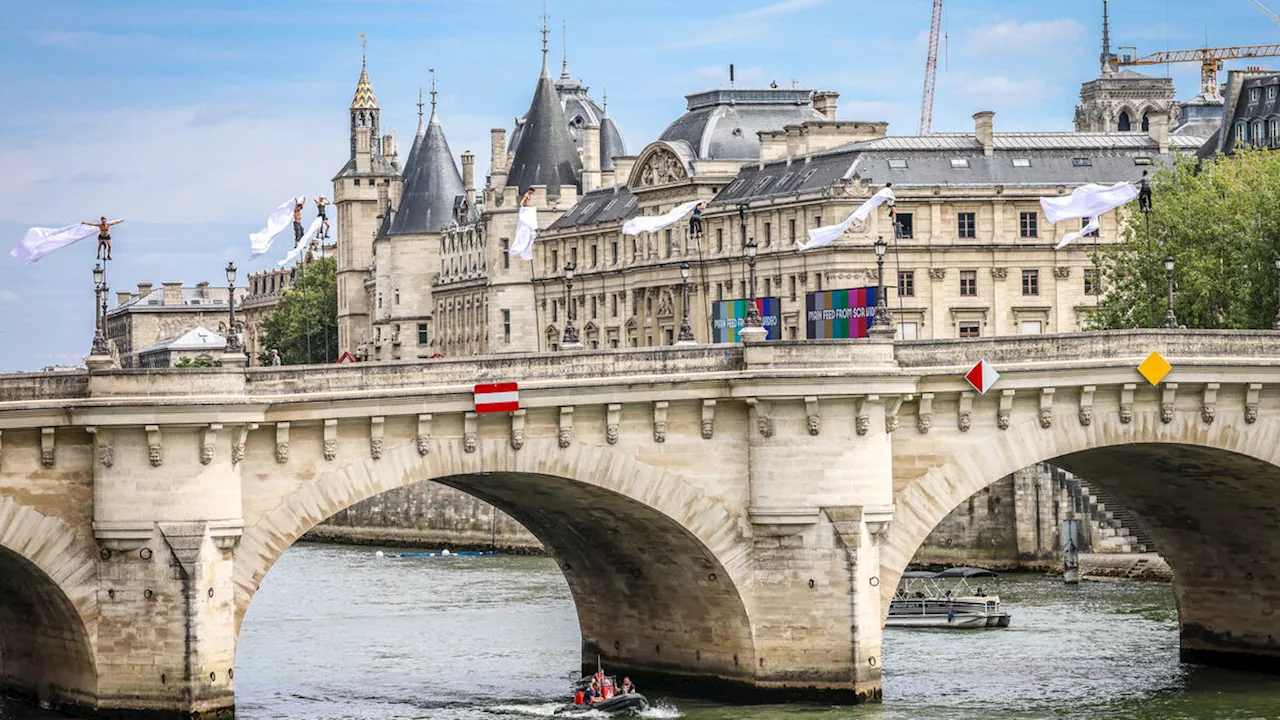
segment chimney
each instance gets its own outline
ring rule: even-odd
[[[151,292],[153,287],[152,283],[137,283],[138,295],[141,300],[145,300],[146,296]]]
[[[474,178],[475,154],[468,150],[462,153],[461,158],[461,162],[462,178],[465,189],[469,192],[474,189]]]
[[[992,111],[980,111],[972,116],[975,123],[975,132],[977,139],[982,145],[984,155],[988,157],[992,156],[994,152],[994,137],[993,118],[995,113]]]
[[[600,126],[594,123],[584,125],[583,138],[583,154],[582,189],[584,194],[592,191],[601,186],[600,153]]]
[[[197,288],[198,294],[201,299],[208,299],[210,296],[208,292],[209,282],[205,281],[197,283]]]
[[[122,305],[131,300],[133,296],[130,292],[126,291],[117,291],[117,307]]]
[[[616,178],[613,170],[601,171],[601,187],[611,187],[616,185]]]
[[[785,150],[787,158],[795,158],[801,156],[801,126],[789,125],[784,127],[785,139]]]
[[[627,184],[633,167],[638,157],[634,156],[615,156],[614,161],[616,182],[619,186]]]
[[[489,187],[499,189],[506,185],[507,175],[507,141],[506,130],[499,128],[495,128],[490,131],[491,135],[489,181]]]
[[[384,158],[389,162],[395,155],[395,137],[391,134],[385,134],[382,139],[382,147]]]
[[[168,306],[178,306],[182,305],[182,283],[179,281],[162,282],[163,290],[163,305]]]
[[[813,105],[814,109],[831,120],[836,120],[837,102],[840,93],[833,91],[820,91],[813,94]]]
[[[1149,136],[1158,143],[1159,153],[1163,155],[1169,153],[1169,115],[1168,111],[1154,110],[1149,112],[1147,116],[1149,123]]]

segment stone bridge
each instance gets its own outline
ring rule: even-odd
[[[1094,479],[1142,517],[1174,570],[1184,658],[1257,669],[1280,667],[1280,494],[1280,332],[1127,331],[953,341],[815,341],[488,357],[453,361],[245,369],[125,370],[0,376],[0,681],[5,691],[100,714],[186,716],[233,709],[235,651],[239,627],[265,574],[302,534],[337,511],[394,487],[433,479],[491,502],[527,526],[554,554],[571,588],[581,627],[583,665],[605,664],[655,685],[731,695],[855,701],[880,697],[882,623],[897,579],[934,525],[975,491],[1020,468],[1047,460]],[[472,383],[518,379],[522,410],[476,416]],[[961,376],[979,358],[993,363],[1003,376],[985,396],[974,393]],[[1134,368],[1154,350],[1174,366],[1164,382],[1152,387]]]

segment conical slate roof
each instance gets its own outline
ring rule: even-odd
[[[440,231],[452,222],[454,204],[457,197],[465,194],[465,188],[437,116],[433,100],[431,117],[425,128],[420,124],[403,173],[404,183],[400,201],[389,231],[389,235],[433,233]]]
[[[362,64],[362,69],[361,73],[350,108],[353,109],[378,109],[379,107],[367,71],[367,64]]]
[[[546,64],[544,51],[543,69],[521,132],[521,137],[509,172],[507,186],[516,186],[521,193],[534,185],[545,185],[549,196],[560,197],[562,186],[576,186],[582,169],[581,161],[567,126],[566,118]]]

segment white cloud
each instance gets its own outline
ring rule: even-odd
[[[997,109],[1005,107],[1033,106],[1047,99],[1059,96],[1062,90],[1057,86],[1049,84],[1043,78],[1013,79],[1003,76],[986,76],[948,88],[950,94],[975,107],[981,106],[980,109]]]
[[[777,18],[797,13],[823,4],[826,0],[782,0],[761,7],[730,15],[711,18],[699,24],[697,30],[678,40],[656,46],[660,50],[683,50],[706,47],[768,36],[777,28],[771,24]]]
[[[0,289],[0,302],[9,303],[18,303],[21,297],[15,291],[4,289]]]
[[[970,28],[964,30],[964,47],[968,53],[980,56],[1023,55],[1042,57],[1060,47],[1074,45],[1086,37],[1086,30],[1079,22],[1069,18],[1047,21],[1030,21],[1024,22],[1013,20]]]

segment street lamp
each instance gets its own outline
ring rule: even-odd
[[[749,293],[747,313],[743,327],[739,331],[739,340],[744,343],[761,342],[767,339],[768,334],[757,306],[756,281],[756,258],[758,247],[752,238],[745,243],[744,254],[749,267]]]
[[[1164,261],[1164,266],[1166,273],[1167,296],[1166,315],[1162,328],[1169,329],[1175,329],[1179,326],[1173,310],[1174,290],[1173,272],[1175,265],[1175,259],[1171,256],[1167,256]]]
[[[893,338],[895,334],[891,312],[888,305],[885,289],[883,266],[885,254],[887,250],[887,244],[881,235],[874,244],[874,249],[876,257],[878,284],[874,323],[869,332],[871,336],[882,338]]]
[[[677,345],[695,345],[696,341],[690,326],[689,319],[689,305],[690,299],[688,282],[691,275],[691,268],[687,261],[681,263],[679,268],[682,281],[683,305],[683,313],[681,326]]]
[[[95,300],[94,304],[95,320],[95,332],[91,347],[91,355],[100,356],[110,356],[110,348],[105,336],[106,306],[106,298],[107,288],[105,282],[105,267],[99,263],[94,266],[92,273],[95,289]]]
[[[576,263],[568,262],[564,268],[566,283],[567,304],[566,323],[561,349],[579,349],[583,347],[579,339],[578,331],[574,325],[575,314],[572,290],[573,281],[576,269]]]
[[[237,269],[233,261],[229,261],[225,269],[226,278],[228,286],[229,323],[224,353],[241,353],[241,345],[235,329],[235,315],[234,284],[236,277]]]

